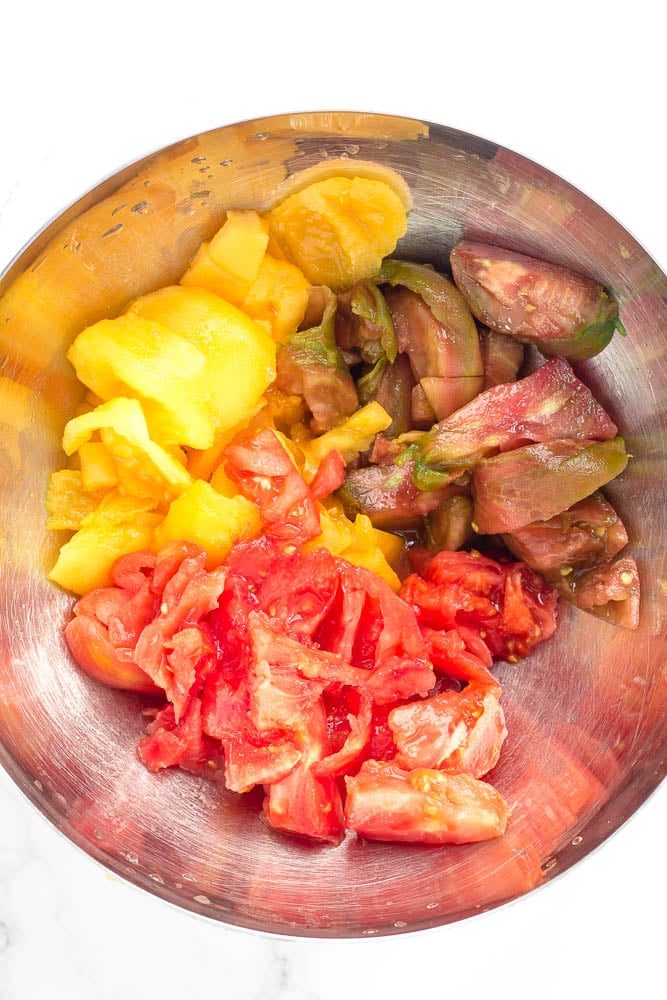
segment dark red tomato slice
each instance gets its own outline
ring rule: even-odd
[[[535,522],[504,536],[503,540],[513,554],[551,581],[556,581],[567,575],[575,568],[591,567],[616,555],[628,542],[627,532],[616,512],[600,491],[596,492],[549,520]]]
[[[500,751],[507,734],[503,712],[499,702],[497,688],[491,690],[478,684],[470,684],[462,691],[445,691],[422,701],[416,701],[393,709],[387,719],[397,747],[396,764],[407,769],[434,768],[453,773],[467,773],[478,779],[493,768],[499,760]]]
[[[267,533],[287,541],[304,541],[320,534],[320,523],[318,509],[312,493],[277,434],[269,428],[265,428],[238,444],[229,446],[225,451],[225,471],[243,494],[257,505],[262,515]]]
[[[449,774],[430,769],[403,770],[394,763],[368,760],[364,763],[356,776],[345,778],[347,793],[345,808],[346,826],[365,838],[392,841],[414,841],[439,844],[452,843],[456,844],[488,840],[504,833],[509,815],[508,807],[501,795],[490,785],[467,774]]]
[[[486,390],[433,428],[420,443],[420,449],[427,463],[456,468],[473,465],[486,454],[504,451],[533,442],[547,442],[559,439],[584,440],[613,438],[617,432],[617,427],[586,386],[575,376],[569,363],[561,356],[548,361],[532,374],[515,382],[498,385]]]
[[[327,727],[324,706],[320,700],[312,712],[307,730],[300,735],[301,758],[294,768],[286,777],[267,786],[263,809],[264,818],[273,829],[310,839],[339,844],[344,834],[342,800],[335,777],[317,777],[313,766],[328,755]]]
[[[558,588],[559,592],[578,607],[613,624],[633,630],[637,628],[639,623],[640,586],[638,570],[635,560],[631,557],[625,557],[612,561],[602,562],[579,574],[575,573],[561,581]]]
[[[524,342],[533,343],[545,354],[580,359],[593,357],[608,344],[617,326],[618,306],[595,280],[558,265],[503,248],[471,241],[460,241],[449,256],[453,277],[475,317],[482,323],[499,332],[515,336]]]
[[[481,460],[472,470],[472,489],[474,504],[474,523],[481,534],[492,534],[512,532],[536,521],[549,519],[582,500],[620,474],[625,469],[628,459],[623,438],[617,438],[601,441],[576,441],[564,439],[528,445]]]

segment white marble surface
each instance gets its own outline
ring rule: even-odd
[[[425,14],[421,5],[362,9],[362,4],[341,0],[320,14],[312,3],[231,5],[202,1],[189,7],[116,2],[99,9],[66,0],[56,5],[33,3],[3,14],[2,97],[2,155],[0,159],[0,267],[55,213],[106,174],[166,142],[227,122],[281,111],[338,108],[394,112],[441,122],[493,139],[548,165],[594,197],[667,266],[664,201],[665,139],[661,108],[665,88],[663,40],[655,3],[635,2],[622,21],[566,0],[538,16],[536,3],[466,5],[467,13]],[[0,1000],[140,1000],[153,994],[165,1000],[203,995],[230,1000],[330,1000],[347,997],[501,997],[526,998],[664,996],[664,832],[667,821],[667,791],[663,786],[629,823],[581,865],[517,904],[439,931],[388,939],[336,942],[272,939],[223,927],[178,911],[114,878],[56,833],[0,771]]]

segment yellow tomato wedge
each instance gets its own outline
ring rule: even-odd
[[[206,448],[213,440],[214,426],[209,410],[210,390],[206,357],[196,345],[153,319],[134,314],[98,322],[82,331],[74,341],[67,355],[81,381],[105,402],[119,396],[140,399],[153,438],[164,444],[182,444]]]
[[[181,279],[181,284],[210,289],[231,303],[240,306],[257,277],[268,245],[268,224],[256,212],[249,210],[228,210],[225,222],[210,242],[202,245],[190,266]]]
[[[224,496],[208,483],[198,479],[179,497],[172,502],[166,516],[155,532],[155,544],[158,549],[170,542],[186,538],[204,548],[207,554],[207,569],[212,569],[222,563],[235,543],[258,534],[261,529],[261,521],[258,509],[252,502],[240,495],[230,497]]]
[[[206,372],[204,382],[210,416],[214,431],[204,445],[184,440],[180,442],[199,449],[211,447],[217,434],[247,419],[276,375],[276,346],[271,336],[241,310],[214,293],[202,288],[171,286],[139,298],[131,305],[129,313],[146,321],[155,322],[191,344],[204,357]],[[182,400],[176,399],[175,404],[180,407]]]
[[[139,492],[140,496],[171,497],[183,491],[193,480],[182,464],[169,452],[151,439],[141,405],[136,399],[117,397],[88,412],[70,420],[65,427],[63,438],[63,450],[70,456],[88,442],[96,431],[100,431],[106,448],[114,456],[117,475],[120,466],[131,470],[139,464],[141,472],[151,487]],[[130,488],[126,492],[138,492]]]
[[[151,512],[151,501],[121,495],[115,491],[106,495],[97,509],[83,517],[80,529],[61,548],[55,565],[49,574],[49,579],[66,589],[81,594],[110,584],[109,572],[114,562],[122,555],[151,547],[154,530],[161,519],[159,514]]]
[[[326,285],[337,291],[374,276],[379,269],[383,258],[393,252],[399,239],[407,230],[407,215],[405,207],[398,195],[385,182],[367,178],[338,176],[316,182],[289,196],[269,213],[270,238],[288,259],[298,266],[313,285]]]

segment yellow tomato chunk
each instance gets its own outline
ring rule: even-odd
[[[407,230],[407,212],[402,200],[385,182],[368,178],[339,176],[316,182],[286,198],[269,213],[270,236],[286,257],[298,266],[313,285],[326,285],[337,291],[374,276],[379,269],[383,258],[393,252],[399,239]]]
[[[354,539],[351,545],[341,553],[343,558],[356,565],[362,566],[378,575],[396,592],[400,591],[401,583],[400,579],[388,561],[377,537],[378,533],[367,516],[359,513],[354,520]]]
[[[290,335],[295,333],[304,317],[309,295],[309,284],[301,270],[287,261],[277,259],[267,254],[262,261],[258,274],[242,303],[243,310],[255,320],[268,324],[275,340],[284,344]]]
[[[374,401],[359,409],[343,422],[318,437],[298,442],[304,457],[304,472],[307,478],[313,475],[322,460],[333,450],[338,450],[347,462],[369,448],[375,435],[389,427],[392,418],[380,404]]]
[[[53,472],[49,479],[45,503],[48,516],[46,526],[48,530],[66,530],[75,531],[80,528],[83,518],[94,511],[100,504],[104,496],[104,492],[94,493],[84,490],[81,471],[64,469]]]
[[[168,513],[155,532],[155,544],[159,548],[171,541],[186,539],[197,543],[207,551],[207,568],[212,568],[222,563],[235,543],[258,534],[261,529],[261,520],[257,507],[243,496],[238,495],[230,498],[219,493],[209,483],[198,479],[178,498],[171,503]]]
[[[82,331],[74,341],[67,355],[74,367],[80,381],[105,401],[121,396],[140,399],[152,437],[164,444],[185,444],[194,447],[208,447],[213,439],[215,429],[209,410],[210,392],[206,357],[196,345],[153,319],[132,314],[98,322]]]
[[[370,570],[387,582],[397,593],[402,583],[391,564],[397,561],[403,550],[403,543],[400,538],[374,528],[369,518],[364,515],[357,515],[354,521],[348,519],[339,502],[333,499],[329,499],[319,504],[321,534],[304,545],[304,552],[319,548],[325,548],[334,555],[339,556],[354,564]]]
[[[110,584],[109,572],[116,559],[125,554],[151,547],[154,531],[161,518],[150,510],[151,501],[122,496],[115,491],[105,497],[97,509],[83,518],[80,529],[61,547],[57,562],[49,574],[49,579],[66,589],[81,594]]]
[[[75,417],[66,424],[63,436],[63,450],[70,456],[88,442],[96,431],[100,432],[107,451],[113,455],[117,473],[121,479],[126,472],[125,491],[136,495],[170,498],[184,490],[192,481],[191,476],[177,458],[150,438],[147,423],[140,403],[135,399],[117,397],[80,416]],[[138,474],[143,482],[136,486]]]
[[[256,212],[249,210],[229,210],[223,225],[209,243],[202,246],[180,281],[182,285],[208,288],[235,305],[240,305],[256,279],[268,245],[268,225]]]
[[[118,485],[118,476],[113,455],[102,442],[88,441],[80,446],[78,451],[81,469],[81,476],[83,489],[89,492],[100,491],[108,491]]]
[[[205,359],[207,388],[210,411],[215,432],[204,445],[181,441],[196,448],[209,448],[220,431],[226,430],[247,419],[276,375],[276,346],[269,333],[239,309],[214,293],[202,288],[171,286],[139,298],[130,307],[131,314],[156,323],[189,342]]]

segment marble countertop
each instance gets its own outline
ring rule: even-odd
[[[387,111],[445,123],[495,140],[543,163],[596,198],[666,267],[667,249],[663,204],[651,195],[664,187],[665,137],[653,100],[664,88],[664,60],[652,4],[635,2],[632,23],[602,25],[580,5],[563,0],[553,21],[537,22],[533,4],[515,3],[510,18],[500,5],[479,3],[467,12],[416,18],[412,33],[390,18],[341,0],[333,17],[323,19],[305,2],[231,11],[205,0],[172,20],[145,4],[118,1],[89,29],[90,7],[66,0],[54,7],[13,9],[4,19],[5,52],[0,68],[3,99],[3,154],[0,158],[0,268],[51,216],[117,167],[173,140],[225,123],[275,112],[327,107]],[[667,789],[663,786],[621,830],[577,867],[516,904],[434,931],[383,939],[342,942],[272,938],[224,927],[175,909],[109,874],[54,830],[0,770],[0,1000],[142,1000],[151,994],[166,1000],[204,995],[232,1000],[334,1000],[340,997],[511,996],[515,999],[597,996],[615,999],[656,994],[663,966],[664,831],[667,825]]]

